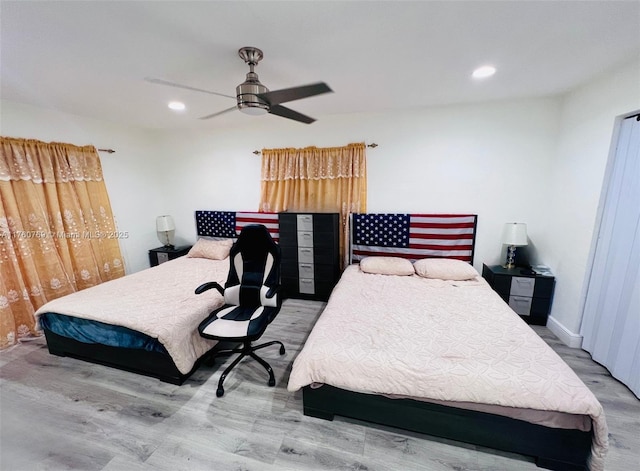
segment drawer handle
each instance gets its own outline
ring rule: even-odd
[[[299,266],[300,268],[309,269],[313,268],[313,265],[305,264],[300,264]]]
[[[312,251],[312,250],[308,248],[303,248],[305,249],[301,249],[300,248],[301,252],[307,253],[311,253]]]
[[[532,284],[535,281],[532,279],[525,279],[515,278],[516,283],[528,285]]]

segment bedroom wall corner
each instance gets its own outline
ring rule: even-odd
[[[25,104],[2,100],[0,104],[2,109],[0,131],[3,136],[36,139],[48,142],[66,142],[77,145],[93,145],[99,148],[113,148],[116,152],[112,154],[100,153],[104,177],[119,232],[128,232],[128,237],[120,239],[120,245],[127,273],[132,273],[148,267],[148,249],[159,246],[155,228],[155,217],[163,211],[165,194],[158,182],[161,178],[156,161],[157,156],[154,136],[151,132],[104,121],[87,118]]]
[[[569,346],[579,334],[586,294],[592,246],[601,191],[617,116],[640,108],[640,60],[635,59],[564,95],[561,102],[559,139],[549,180],[549,190],[551,202],[547,216],[547,230],[540,243],[549,257],[548,263],[556,276],[556,286],[550,319],[554,319],[549,327]],[[563,339],[569,333],[568,342]]]

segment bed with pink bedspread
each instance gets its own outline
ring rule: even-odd
[[[292,391],[303,389],[304,414],[331,420],[336,414],[532,456],[539,466],[557,470],[576,469],[603,470],[607,445],[607,428],[602,406],[569,366],[499,297],[479,275],[471,279],[453,281],[421,276],[366,273],[356,263],[347,268],[294,364],[287,387]]]

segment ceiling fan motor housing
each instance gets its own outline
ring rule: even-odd
[[[246,81],[236,87],[237,103],[238,109],[243,112],[248,114],[257,115],[266,114],[269,110],[269,103],[256,95],[270,91],[265,86],[260,83],[258,76],[254,71],[254,66],[263,58],[263,54],[260,49],[253,47],[243,47],[238,52],[239,56],[249,65],[250,71],[246,76]]]
[[[267,93],[269,89],[259,82],[257,74],[253,72],[247,73],[246,81],[236,87],[237,101],[237,105],[240,110],[248,114],[255,114],[255,115],[268,113],[269,108],[269,103],[257,96],[259,94]]]

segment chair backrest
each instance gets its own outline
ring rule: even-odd
[[[242,230],[237,240],[230,250],[230,268],[224,291],[225,303],[229,304],[252,307],[259,306],[279,306],[280,296],[267,297],[268,291],[279,288],[281,259],[280,248],[273,240],[267,229],[264,225],[257,224],[245,226]]]

